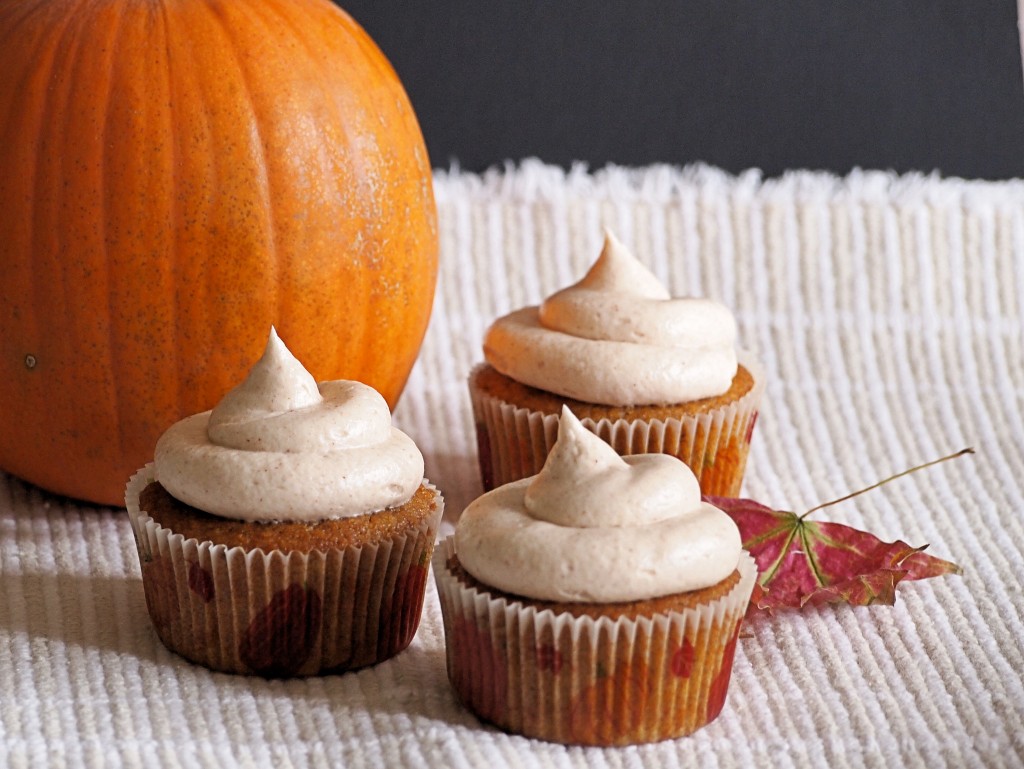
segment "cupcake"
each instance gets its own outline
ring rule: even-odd
[[[559,421],[557,440],[540,473],[487,492],[465,508],[453,535],[442,542],[432,558],[444,622],[448,676],[458,699],[480,718],[510,732],[561,743],[612,746],[650,742],[687,735],[714,719],[724,707],[740,626],[756,579],[756,563],[741,547],[740,535],[730,516],[702,501],[695,475],[677,458],[661,454],[620,456],[564,408]]]
[[[391,425],[391,416],[383,396],[364,384],[343,380],[317,383],[287,349],[272,328],[266,350],[245,379],[213,409],[177,422],[158,441],[153,462],[132,476],[126,491],[126,502],[140,557],[147,608],[159,637],[169,649],[194,662],[218,671],[279,677],[345,672],[388,659],[410,644],[419,623],[428,566],[443,508],[443,498],[423,477],[423,457],[411,439]]]
[[[470,372],[469,387],[477,432],[479,464],[485,490],[538,473],[554,441],[563,404],[621,454],[664,453],[678,457],[694,471],[705,495],[738,496],[763,388],[762,370],[750,356],[736,353],[736,324],[730,311],[719,303],[700,298],[671,298],[665,287],[608,232],[602,252],[583,280],[547,298],[540,306],[527,307],[495,320],[484,337],[484,362]]]

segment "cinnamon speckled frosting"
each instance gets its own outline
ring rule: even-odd
[[[467,507],[456,526],[455,539],[460,564],[476,579],[510,593],[548,601],[608,602],[641,600],[708,587],[726,578],[736,567],[741,551],[740,533],[728,515],[703,501],[694,474],[679,459],[663,454],[645,454],[622,457],[582,425],[566,407],[560,416],[557,440],[540,474],[502,486],[480,497]]]
[[[521,383],[583,401],[613,406],[680,403],[719,395],[728,390],[737,369],[736,324],[731,312],[719,303],[699,298],[672,298],[657,278],[628,252],[611,233],[607,233],[601,255],[583,279],[547,298],[539,307],[527,307],[497,319],[487,331],[484,341],[484,357],[495,369]]]
[[[242,383],[228,393],[214,409],[187,418],[172,426],[158,441],[155,452],[156,478],[175,498],[208,513],[243,520],[319,520],[374,512],[407,502],[421,484],[424,468],[422,455],[411,439],[393,426],[386,401],[374,389],[359,382],[340,380],[317,384],[271,328],[265,352]]]

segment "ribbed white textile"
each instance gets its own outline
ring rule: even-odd
[[[162,647],[146,614],[137,556],[125,511],[72,503],[0,474],[0,766],[754,767],[1024,766],[1024,269],[1024,181],[994,183],[858,171],[844,178],[802,171],[766,181],[753,171],[734,177],[708,167],[563,171],[530,161],[480,176],[451,171],[436,174],[441,244],[441,272],[431,327],[395,419],[425,451],[428,476],[447,496],[446,529],[480,488],[466,381],[489,320],[578,279],[596,256],[607,225],[677,293],[719,298],[736,312],[742,343],[764,361],[769,381],[748,467],[745,495],[797,512],[966,445],[978,453],[919,473],[817,514],[918,545],[964,566],[964,575],[900,585],[896,607],[832,607],[760,617],[744,626],[726,707],[717,721],[687,739],[625,749],[569,748],[502,734],[460,708],[447,684],[440,614],[432,579],[420,632],[407,652],[375,668],[348,675],[282,682],[215,674],[183,661]]]

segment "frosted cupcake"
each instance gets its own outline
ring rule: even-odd
[[[485,490],[538,473],[555,439],[559,412],[564,404],[590,429],[624,455],[655,452],[675,455],[693,470],[705,495],[738,496],[763,388],[763,374],[754,360],[736,353],[736,324],[729,310],[717,302],[695,298],[671,298],[665,287],[608,232],[600,257],[581,281],[547,298],[539,307],[526,307],[496,320],[484,336],[484,362],[471,372],[469,386],[477,432],[480,469]]]
[[[428,566],[443,508],[443,498],[423,477],[423,457],[411,439],[393,426],[384,397],[362,383],[341,380],[317,384],[272,330],[266,349],[247,377],[213,409],[178,422],[158,440],[154,462],[134,475],[126,489],[126,503],[139,552],[148,611],[159,636],[168,648],[193,661],[219,671],[278,677],[347,671],[386,660],[410,644],[419,623]]]
[[[650,742],[689,734],[714,719],[724,707],[739,630],[757,574],[753,560],[741,547],[740,533],[728,515],[702,501],[696,478],[680,460],[660,454],[621,457],[565,410],[559,423],[557,440],[540,474],[485,493],[464,510],[454,534],[439,545],[433,563],[443,613],[449,679],[459,699],[480,718],[508,731],[562,743],[611,746]]]

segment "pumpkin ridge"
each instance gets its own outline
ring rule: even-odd
[[[50,128],[47,118],[53,114],[46,86],[52,79],[59,47],[40,27],[58,26],[58,39],[64,39],[72,22],[66,18],[58,25],[50,23],[49,8],[40,4],[25,7],[25,12],[15,17],[13,4],[4,3],[0,12],[0,24],[11,27],[8,34],[0,35],[3,51],[29,51],[32,64],[15,70],[20,77],[15,82],[13,66],[0,66],[0,88],[11,87],[10,98],[3,98],[3,147],[12,146],[24,136],[34,137],[30,162],[3,164],[4,172],[17,171],[0,182],[0,194],[7,196],[6,189],[15,190],[10,195],[23,198],[29,203],[14,225],[1,226],[4,250],[38,244],[42,238],[35,220],[41,215],[38,194],[44,188],[42,168],[47,159],[41,151],[43,132]],[[38,379],[50,376],[51,355],[41,355],[42,345],[48,341],[39,318],[31,309],[37,296],[44,295],[49,276],[40,275],[36,263],[16,264],[5,259],[0,271],[0,301],[6,313],[13,308],[15,333],[0,332],[0,345],[11,368],[0,385],[0,397],[9,411],[0,432],[13,434],[15,424],[30,425],[16,447],[12,463],[13,467],[31,467],[53,456],[52,443],[45,440],[53,421],[52,404],[47,402],[48,391],[39,386]],[[61,472],[51,469],[47,479]],[[26,373],[40,364],[39,370]]]
[[[316,3],[302,2],[295,2],[288,4],[275,4],[266,6],[268,15],[272,13],[277,21],[288,29],[289,40],[293,42],[303,50],[308,61],[315,62],[333,53],[338,54],[343,45],[333,47],[325,45],[320,40],[319,50],[315,46],[310,34],[297,23],[289,12],[301,6],[303,10],[312,13],[320,13],[323,7]],[[320,88],[317,94],[322,107],[331,113],[335,127],[346,125],[345,112],[328,89]],[[358,336],[365,336],[365,323],[362,318],[353,318],[350,313],[345,319],[345,334],[350,338],[356,336],[354,322],[359,322]],[[331,185],[331,193],[341,199],[345,198],[346,190],[341,187],[337,174],[331,174],[326,181]],[[331,347],[330,353],[331,357],[337,359],[343,354],[343,341],[340,334]],[[369,288],[366,284],[365,273],[359,270],[353,279],[360,282],[357,293],[365,294]],[[365,365],[360,361],[355,367],[355,371],[362,371]],[[342,10],[332,3],[328,9],[333,12]],[[357,349],[364,349],[365,343],[355,345]],[[318,132],[327,139],[328,135],[318,128]],[[347,14],[342,13],[344,23],[348,22]],[[344,51],[344,56],[349,57],[349,53]]]
[[[171,196],[169,201],[173,214],[171,230],[175,242],[182,244],[182,249],[174,249],[169,273],[174,286],[174,374],[178,379],[176,413],[188,413],[192,410],[210,408],[212,403],[195,403],[196,372],[188,368],[182,351],[209,346],[209,338],[218,332],[207,317],[196,318],[183,307],[182,297],[191,298],[193,307],[205,306],[208,286],[205,280],[205,265],[195,265],[204,269],[198,276],[189,271],[190,261],[181,258],[193,250],[201,252],[209,249],[212,239],[208,229],[197,223],[211,217],[210,207],[200,208],[190,201],[185,206],[180,193]],[[217,188],[217,165],[212,140],[213,129],[209,102],[201,85],[202,69],[196,54],[195,39],[189,30],[182,31],[171,19],[167,2],[161,4],[165,21],[167,55],[168,93],[171,105],[170,116],[185,114],[185,119],[200,124],[201,145],[191,147],[191,159],[203,158],[202,168],[191,178],[183,170],[190,153],[182,144],[184,131],[173,130],[173,155],[181,161],[171,165],[173,189],[180,190],[183,176],[197,189],[213,190]],[[190,140],[195,144],[195,132]]]
[[[279,239],[274,237],[279,226],[276,220],[281,213],[281,206],[275,203],[280,198],[273,193],[275,172],[264,152],[261,165],[264,187],[270,243],[269,252],[272,258],[274,277],[272,284],[276,289],[274,297],[276,307],[272,315],[278,318],[279,330],[286,334],[291,330],[287,327],[294,311],[282,290],[283,262],[293,258],[289,253],[282,253],[278,246]],[[314,66],[320,57],[315,56],[307,38],[284,10],[300,4],[294,0],[290,5],[268,4],[256,5],[246,10],[265,29],[267,39],[273,38],[275,43],[293,43],[304,51],[309,66]],[[250,85],[252,79],[241,64],[243,60],[235,50],[254,117],[259,112],[256,108],[257,101]],[[287,28],[287,41],[283,41],[273,35],[283,28]],[[341,189],[337,187],[336,179],[332,177],[331,181],[335,183],[335,191],[340,197]],[[259,134],[261,152],[264,145],[263,136]],[[345,117],[339,114],[335,117],[340,123]],[[256,120],[257,132],[262,123]],[[318,136],[324,134],[317,129]],[[304,9],[308,4],[303,2]],[[226,24],[222,18],[221,24]]]
[[[257,210],[258,223],[241,227],[233,183],[251,166],[250,182],[260,182],[261,201],[266,207],[269,196],[265,149],[246,71],[234,43],[232,27],[225,15],[232,5],[201,1],[193,6],[209,20],[205,25],[179,30],[192,55],[190,63],[195,69],[194,94],[205,115],[203,152],[209,159],[206,168],[209,193],[207,200],[196,204],[196,213],[203,218],[196,228],[200,232],[206,253],[218,255],[216,259],[207,258],[198,277],[204,295],[213,299],[203,303],[208,313],[203,317],[189,316],[188,329],[212,340],[225,333],[233,338],[239,336],[245,321],[242,289],[253,290],[253,284],[260,283],[259,295],[264,299],[272,293],[277,302],[277,282],[266,278],[270,265],[263,261],[259,275],[234,273],[231,261],[238,256],[237,249],[218,254],[224,244],[231,250],[235,232],[250,231],[261,247],[258,253],[273,259],[274,275],[280,274],[276,249],[266,247],[266,238],[273,238],[273,221]],[[241,153],[235,153],[234,145],[222,146],[225,138],[224,111],[233,113],[240,138],[235,139],[245,147]],[[219,69],[215,84],[204,71],[210,51],[215,51]],[[224,98],[222,82],[228,79],[238,88],[233,98]],[[232,169],[229,155],[242,154],[247,169]],[[242,350],[237,351],[247,367],[257,357]],[[220,384],[221,395],[237,382],[225,380]],[[248,3],[244,14],[249,21],[254,17]],[[213,402],[198,404],[199,409],[211,408]],[[193,404],[185,411],[194,410],[197,404]],[[228,57],[232,67],[224,66]],[[253,142],[252,131],[259,134]],[[265,335],[269,327],[258,332]]]
[[[274,214],[274,197],[266,149],[266,144],[262,122],[258,117],[258,110],[250,82],[250,75],[238,50],[237,43],[230,24],[225,17],[225,7],[215,4],[207,4],[209,9],[225,42],[225,49],[229,51],[237,69],[238,79],[248,112],[249,124],[256,135],[250,145],[259,155],[257,166],[262,201],[267,212],[265,217],[266,236],[268,240],[266,252],[270,260],[263,266],[272,272],[272,279],[266,281],[269,286],[273,286],[273,290],[267,293],[273,296],[275,308],[270,314],[276,318],[281,318],[281,293],[279,289],[281,272],[280,257],[277,244],[276,225]],[[245,9],[252,19],[259,19],[259,14],[255,6]]]
[[[17,8],[14,4],[6,4],[0,5],[0,24],[7,34],[0,35],[0,46],[6,46],[11,39],[17,40],[20,36],[21,26],[28,23],[36,13],[45,12],[46,6],[45,0],[40,0],[34,6],[26,3],[20,18],[14,15]]]
[[[52,176],[42,172],[47,160],[33,167],[33,204],[29,240],[33,252],[38,258],[31,271],[33,305],[48,309],[46,322],[59,317],[61,325],[70,331],[58,336],[48,336],[38,322],[26,346],[36,355],[38,368],[32,372],[52,383],[57,392],[67,385],[66,378],[74,368],[76,349],[81,346],[81,326],[73,315],[68,294],[75,287],[61,258],[65,247],[60,221],[66,193]],[[46,84],[34,150],[37,157],[46,159],[47,155],[61,157],[73,93],[72,74],[83,47],[73,25],[65,21],[58,32],[47,38],[52,41],[44,77],[39,80]],[[43,393],[37,393],[38,408],[32,416],[33,421],[60,421],[63,410],[68,408],[60,398],[49,398]],[[59,440],[51,440],[48,445],[37,448],[43,454],[59,449]],[[68,457],[66,459],[88,463],[90,458]],[[59,474],[60,470],[51,467],[51,473]]]
[[[308,62],[313,65],[322,60],[343,58],[347,65],[353,58],[351,46],[362,32],[345,12],[332,3],[302,2],[294,0],[289,3],[267,3],[263,9],[265,17],[253,12],[251,18],[260,18],[266,29],[276,32],[284,27],[288,30],[277,38],[283,44],[293,43],[304,51]],[[364,379],[362,373],[368,369],[367,359],[372,345],[365,311],[361,314],[346,312],[337,320],[343,325],[344,333],[337,336],[330,350],[330,357],[338,361],[345,354],[352,363],[353,378]],[[346,147],[357,143],[359,132],[353,131],[348,118],[350,107],[341,102],[333,88],[320,87],[316,91],[317,102],[333,119],[326,124],[332,129],[338,128],[345,134],[342,140],[317,126],[317,133],[325,142],[335,146]],[[376,287],[362,268],[366,260],[359,257],[362,233],[358,232],[354,243],[338,241],[338,262],[349,258],[350,264],[342,268],[346,274],[346,283],[354,295],[365,296],[373,293]],[[329,45],[294,20],[292,13],[297,10],[312,14],[338,16],[346,27],[349,38],[334,37]],[[318,179],[323,185],[329,185],[329,192],[339,200],[353,198],[357,204],[361,201],[361,195],[350,195],[350,186],[341,184],[342,174],[332,173]],[[287,334],[289,322],[297,322],[301,313],[283,305],[279,312],[279,330]],[[380,55],[379,51],[365,51],[360,43],[359,50],[369,65],[376,64],[372,54]],[[282,260],[295,259],[298,255],[275,251],[275,262],[279,267]],[[281,213],[280,206],[267,202],[272,218]],[[326,165],[337,166],[337,158],[333,154],[323,160]],[[363,211],[355,209],[353,215],[374,220]],[[356,105],[361,105],[366,97],[360,92],[360,98],[353,99]],[[349,82],[346,87],[354,93],[358,84]],[[269,164],[266,169],[268,181],[274,175]],[[345,346],[352,347],[359,358],[354,358],[352,350],[345,351]],[[349,180],[352,185],[359,185],[360,179]],[[268,20],[272,13],[277,24]]]
[[[37,194],[41,184],[40,166],[45,155],[42,151],[44,131],[47,126],[47,89],[41,85],[33,95],[32,82],[46,83],[51,82],[57,48],[48,38],[37,34],[32,57],[36,66],[23,67],[23,77],[11,91],[35,96],[31,109],[9,109],[4,116],[5,130],[3,134],[4,146],[12,146],[14,137],[22,133],[20,121],[36,120],[32,126],[35,142],[31,152],[26,152],[30,168],[25,175],[26,187],[34,193],[25,197],[29,206],[24,219],[26,230],[23,237],[26,242],[34,245],[39,237],[35,222],[39,206]],[[36,427],[11,458],[3,460],[17,467],[25,463],[30,466],[40,461],[48,449],[39,438],[49,431],[40,422],[50,420],[51,415],[42,393],[29,382],[24,382],[25,373],[19,370],[1,387],[12,394],[23,395],[25,407],[17,418],[30,414]],[[39,352],[43,334],[38,317],[34,312],[18,312],[21,335],[0,334],[0,346],[20,344],[22,348],[10,350],[12,359]],[[15,307],[27,306],[26,295],[31,296],[33,305],[43,283],[31,265],[15,265],[15,270],[21,273],[19,281],[25,290],[23,296],[12,297]],[[32,24],[37,14],[45,14],[45,7],[29,7],[15,24],[19,27]],[[0,284],[0,296],[13,290],[14,281],[6,274]],[[3,419],[0,432],[13,432],[13,419]],[[58,34],[62,37],[71,21],[65,18]],[[4,6],[5,15],[13,15],[13,6]],[[11,44],[5,34],[0,39],[5,46]],[[14,393],[14,382],[24,383],[18,387],[19,393]],[[11,182],[5,178],[0,184],[0,189]],[[5,80],[12,75],[4,73],[0,78]]]
[[[106,295],[107,299],[106,314],[106,349],[107,353],[106,374],[111,384],[113,422],[117,428],[113,430],[119,456],[124,454],[125,448],[125,432],[122,428],[121,405],[121,380],[113,374],[118,368],[118,349],[114,319],[113,293],[110,289],[113,278],[112,254],[108,246],[108,224],[110,220],[111,196],[109,191],[112,187],[109,179],[112,158],[108,145],[103,141],[99,161],[99,187],[97,194],[102,203],[98,218],[99,242],[106,268],[103,277],[107,285]],[[110,34],[109,57],[107,65],[110,69],[102,107],[96,111],[104,116],[103,132],[105,136],[109,135],[109,125],[113,118],[112,111],[114,84],[113,70],[119,60],[119,45],[124,14],[123,6],[114,6],[115,19]]]
[[[183,155],[180,133],[174,130],[174,116],[176,109],[174,79],[172,73],[174,66],[186,66],[186,62],[177,63],[172,46],[171,23],[166,3],[160,3],[160,15],[162,25],[164,54],[165,58],[166,90],[169,104],[167,134],[169,138],[170,168],[169,188],[176,188],[178,162]],[[179,321],[181,311],[179,299],[180,291],[172,290],[169,305],[171,309],[170,327],[175,338],[171,348],[174,358],[171,369],[175,374],[177,396],[173,405],[176,411],[182,411],[186,408],[188,383],[186,378],[180,374],[185,368],[181,350],[187,349],[188,339],[182,335],[182,325]],[[181,272],[179,222],[182,217],[179,196],[171,195],[168,201],[168,228],[170,263],[167,272],[173,284],[177,284]]]
[[[367,369],[366,359],[370,354],[373,347],[373,341],[367,341],[370,336],[370,330],[365,314],[357,316],[346,309],[342,321],[345,325],[345,335],[351,338],[355,337],[361,340],[356,346],[361,356],[355,365],[355,370],[360,373]],[[356,138],[348,121],[344,119],[347,109],[333,89],[325,90],[322,95],[325,108],[335,117],[335,123],[345,134],[345,144],[349,144],[349,139]],[[339,243],[338,260],[355,259],[354,253],[362,254],[364,250],[360,246],[361,233],[357,233],[356,241],[352,243]],[[359,281],[359,294],[369,293],[375,288],[368,279],[365,270],[357,269],[355,278]],[[299,33],[295,36],[309,52],[312,58],[316,58],[317,54],[306,35]],[[336,13],[347,28],[352,25],[351,18],[333,3],[329,10]],[[348,191],[343,188],[338,177],[333,178],[336,194],[341,198],[345,198]],[[343,353],[341,337],[333,345],[332,354],[338,356]],[[355,32],[362,31],[349,28],[350,40],[356,37]],[[344,54],[346,58],[352,58],[352,53],[345,49]],[[332,47],[321,44],[322,49],[332,50]],[[383,333],[384,329],[377,329],[377,337]],[[366,216],[365,212],[360,210],[357,215]],[[351,89],[355,90],[355,84],[350,84]],[[331,163],[336,160],[332,156]]]

